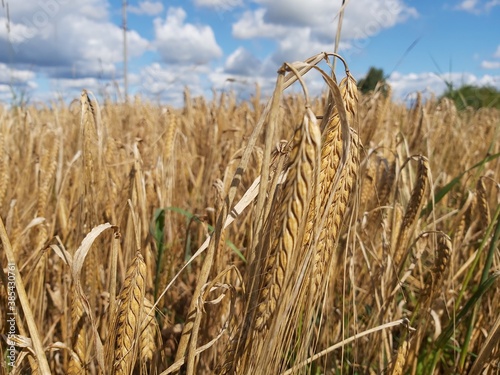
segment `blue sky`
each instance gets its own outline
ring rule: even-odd
[[[128,19],[129,93],[175,105],[181,104],[184,87],[188,85],[193,95],[212,96],[212,91],[233,90],[242,98],[249,97],[258,82],[265,94],[271,92],[276,78],[276,71],[282,63],[303,60],[322,51],[332,52],[341,0],[185,0],[155,1],[129,0],[127,9]],[[446,79],[458,86],[462,84],[491,85],[500,89],[500,0],[457,0],[435,1],[397,0],[349,0],[346,7],[341,37],[340,52],[347,60],[356,79],[362,78],[371,66],[382,68],[393,88],[395,100],[409,98],[418,90],[427,93],[442,94]],[[3,0],[0,4],[0,101],[9,102],[13,96],[23,94],[33,102],[77,98],[82,88],[89,89],[99,96],[105,93],[117,98],[117,87],[123,87],[122,18],[122,0]],[[312,91],[323,87],[318,74],[309,79]]]

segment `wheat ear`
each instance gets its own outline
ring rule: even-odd
[[[277,219],[272,229],[271,247],[263,268],[264,273],[262,287],[259,298],[254,326],[256,330],[261,330],[268,325],[268,321],[276,309],[278,302],[288,271],[287,266],[293,251],[299,246],[298,237],[305,220],[312,196],[313,188],[313,176],[315,172],[317,156],[319,152],[321,135],[314,114],[310,108],[306,108],[306,113],[303,118],[302,124],[296,129],[292,143],[293,144],[288,165],[288,172],[281,196],[279,199]]]
[[[418,166],[417,179],[413,188],[410,199],[407,206],[399,232],[394,255],[394,262],[396,266],[401,268],[406,258],[407,250],[406,248],[408,239],[413,229],[423,204],[425,192],[428,184],[428,176],[429,166],[427,158],[420,156],[418,158]]]
[[[141,317],[143,313],[145,289],[146,265],[140,252],[137,253],[133,261],[127,272],[123,287],[118,299],[117,304],[118,308],[116,320],[116,342],[114,343],[113,368],[112,374],[116,375],[127,375],[131,373],[135,363],[139,347],[139,342],[141,323]]]

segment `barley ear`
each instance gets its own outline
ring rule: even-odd
[[[136,360],[139,347],[139,342],[141,323],[141,317],[143,313],[145,289],[146,265],[140,252],[138,251],[134,259],[127,272],[123,287],[118,299],[118,307],[116,325],[116,341],[114,344],[114,359],[112,373],[115,375],[126,375],[130,374],[134,366]]]
[[[399,347],[396,358],[393,364],[390,374],[393,375],[402,375],[405,373],[403,372],[408,354],[409,345],[407,339],[406,338],[403,342]]]
[[[424,292],[421,298],[429,301],[430,302],[432,301],[432,297],[440,287],[443,276],[448,266],[450,260],[452,249],[452,245],[450,237],[445,234],[441,232],[437,235],[437,246],[435,260],[434,265],[430,273],[430,276],[427,281],[425,287]]]
[[[481,228],[487,228],[491,220],[487,197],[486,190],[483,177],[478,179],[476,186],[476,191],[477,207],[479,215]]]
[[[155,310],[153,307],[154,305],[146,297],[144,300],[144,306],[141,317],[140,345],[139,354],[140,361],[145,365],[150,364],[153,359],[157,346],[157,334],[159,331],[159,326],[157,321],[155,317]]]
[[[77,295],[74,286],[72,288],[71,316],[72,328],[72,347],[74,354],[70,358],[68,370],[68,375],[73,375],[82,374],[84,370],[84,366],[87,360],[86,355],[87,348],[88,346],[87,331],[85,323],[85,317],[86,317],[83,305],[80,299]]]
[[[301,125],[296,129],[292,143],[287,176],[277,206],[279,211],[276,220],[271,229],[271,246],[267,257],[264,262],[263,274],[264,274],[262,287],[258,302],[254,328],[259,331],[269,326],[269,321],[277,307],[282,289],[289,272],[288,265],[293,252],[301,246],[300,233],[304,231],[307,213],[313,194],[313,178],[316,168],[319,151],[321,135],[314,115],[310,108],[307,108]]]
[[[397,267],[402,268],[407,255],[407,243],[411,233],[414,229],[415,224],[423,206],[424,197],[428,184],[428,178],[429,166],[427,158],[423,156],[418,156],[418,166],[417,179],[413,188],[410,199],[407,205],[405,213],[399,232],[394,255],[394,262]]]

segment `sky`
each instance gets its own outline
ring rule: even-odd
[[[270,95],[274,87],[278,68],[285,62],[300,61],[321,52],[333,52],[342,0],[128,0],[127,7],[128,84],[130,97],[136,95],[165,104],[182,105],[184,87],[189,87],[192,96],[202,95],[210,99],[214,92],[233,91],[242,100],[252,96],[258,83],[264,95]],[[358,80],[364,77],[371,66],[383,69],[396,100],[409,100],[419,90],[425,95],[444,93],[448,81],[458,87],[463,84],[490,85],[500,89],[500,0],[450,0],[438,1],[398,0],[347,0],[340,37],[339,52],[346,60],[353,75]],[[91,90],[99,99],[106,95],[117,100],[123,99],[124,78],[122,0],[0,0],[0,102],[11,103],[21,99],[36,103],[63,99],[68,102],[78,97],[82,89]],[[308,84],[312,93],[319,93],[323,86],[320,74],[309,73]],[[338,66],[336,75],[343,76]]]

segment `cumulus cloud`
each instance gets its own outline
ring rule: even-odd
[[[463,0],[454,8],[457,10],[465,11],[469,13],[475,14],[479,14],[483,13],[488,12],[493,8],[500,5],[500,0],[490,0],[486,1],[476,0]]]
[[[17,66],[23,66],[38,67],[40,71],[51,76],[81,77],[97,75],[111,77],[116,74],[115,64],[123,61],[121,48],[116,47],[122,43],[122,29],[108,19],[107,3],[96,0],[76,0],[72,2],[68,0],[30,0],[21,2],[13,2],[10,8],[10,33],[6,29],[4,20],[0,20],[0,62],[8,62]],[[134,57],[142,54],[148,46],[148,41],[144,39],[135,31],[128,31],[128,39],[130,56]]]
[[[227,11],[237,7],[243,5],[243,1],[241,0],[194,0],[195,5],[198,6],[212,8],[219,11]]]
[[[196,25],[185,22],[186,16],[186,12],[181,8],[169,8],[165,20],[158,18],[154,20],[155,36],[156,36],[155,45],[164,62],[172,63],[205,64],[212,60],[222,56],[222,51],[216,41],[213,31],[210,26],[204,25]]]
[[[500,60],[499,61],[495,61],[485,60],[481,62],[481,68],[486,69],[500,69]],[[493,58],[496,59],[500,59],[500,46],[499,45],[493,55]]]
[[[151,1],[145,0],[147,1],[140,1],[138,5],[136,6],[129,6],[128,9],[129,12],[134,14],[141,15],[155,16],[163,12],[164,8],[162,3],[158,1]]]
[[[208,80],[206,78],[210,70],[207,66],[199,65],[166,65],[158,63],[153,63],[142,68],[136,78],[138,85],[136,92],[138,94],[157,99],[163,102],[178,106],[182,104],[184,87],[189,87],[193,96],[205,95],[210,92],[210,87],[207,87]]]
[[[0,84],[27,84],[31,81],[35,79],[35,72],[28,70],[23,70],[15,69],[6,65],[7,64],[0,63]]]
[[[35,73],[29,70],[17,69],[7,66],[6,64],[0,63],[0,106],[2,102],[8,102],[14,99],[14,97],[26,99],[30,97],[32,92],[38,87],[35,81],[36,76]]]
[[[481,66],[484,69],[500,69],[500,61],[490,61],[484,60],[486,61],[482,61]]]
[[[255,75],[260,73],[260,69],[262,64],[260,60],[259,60],[243,47],[239,47],[239,48],[229,55],[226,61],[224,66],[224,70],[226,73],[245,76],[251,75]]]
[[[278,38],[289,32],[293,32],[299,28],[307,27],[311,29],[311,37],[322,37],[329,36],[329,40],[333,40],[332,27],[340,9],[340,2],[334,2],[326,0],[259,0],[260,7],[253,11],[245,12],[239,21],[233,25],[233,35],[238,38],[250,38],[257,37]],[[401,0],[360,0],[350,3],[345,12],[342,33],[343,37],[347,39],[371,37],[383,29],[392,27],[398,23],[404,22],[409,18],[418,16],[416,9],[408,6]]]
[[[447,88],[446,82],[452,83],[454,87],[459,87],[463,85],[490,86],[500,89],[500,76],[485,75],[479,76],[469,73],[449,73],[439,76],[434,73],[427,72],[403,74],[398,72],[393,72],[387,81],[393,87],[393,97],[397,99],[404,99],[419,91],[426,95],[433,93],[440,96]]]
[[[334,2],[327,0],[258,0],[260,7],[254,10],[244,12],[238,21],[232,25],[232,33],[234,37],[241,39],[264,38],[272,40],[278,45],[271,58],[276,65],[286,61],[291,61],[323,51],[332,49],[335,37],[333,29],[340,7],[340,2]],[[408,6],[401,0],[358,0],[349,3],[344,16],[342,32],[342,44],[340,48],[346,50],[353,47],[355,41],[364,40],[374,36],[384,29],[390,28],[411,18],[418,17],[416,9]]]
[[[13,95],[19,96],[23,96],[27,94],[29,98],[31,92],[37,88],[38,86],[35,81],[36,76],[35,73],[29,70],[21,69],[16,69],[0,62],[0,102],[8,102],[13,99]]]
[[[466,11],[471,12],[475,10],[478,5],[479,1],[477,0],[464,0],[456,7],[457,9]]]
[[[265,22],[264,17],[267,9],[261,8],[254,11],[246,11],[238,21],[232,25],[232,33],[234,37],[241,39],[249,39],[258,37],[269,38],[279,38],[286,34],[289,29],[285,26]]]

